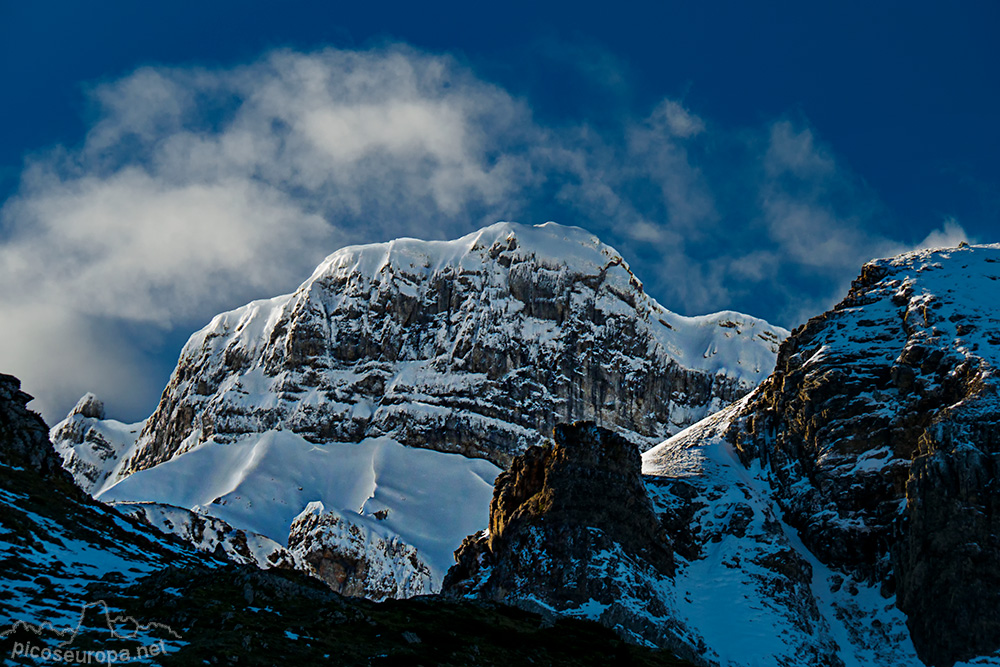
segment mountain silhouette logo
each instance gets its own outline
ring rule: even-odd
[[[175,639],[181,639],[180,635],[167,625],[155,622],[144,624],[129,616],[116,615],[103,599],[82,604],[79,616],[75,624],[69,624],[61,628],[48,621],[37,625],[19,620],[0,633],[0,638],[6,638],[21,630],[28,631],[40,636],[46,632],[52,632],[62,640],[58,646],[63,647],[71,645],[76,639],[82,628],[89,612],[95,611],[103,616],[104,622],[114,639],[140,641],[142,633],[156,630],[167,634]]]

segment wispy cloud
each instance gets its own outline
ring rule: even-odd
[[[676,99],[666,99],[616,127],[546,126],[535,119],[529,104],[449,58],[398,46],[368,51],[276,52],[246,66],[226,70],[147,68],[93,90],[98,117],[80,146],[34,157],[24,172],[19,192],[0,210],[0,316],[5,321],[0,370],[20,374],[49,420],[57,418],[86,390],[102,394],[113,413],[138,417],[149,409],[164,380],[151,370],[164,351],[149,339],[158,333],[193,330],[220,310],[292,289],[326,254],[345,244],[408,236],[449,238],[502,218],[536,223],[551,219],[587,227],[623,252],[654,294],[669,307],[691,313],[735,307],[788,323],[833,301],[864,259],[901,246],[877,232],[878,199],[858,183],[807,125],[782,120],[760,128],[719,128]],[[625,86],[613,59],[601,58],[586,65],[609,91]],[[965,234],[950,220],[924,244],[951,243]]]
[[[25,172],[19,194],[2,208],[5,241],[0,247],[0,309],[7,323],[0,367],[23,376],[49,418],[88,387],[105,395],[125,413],[147,407],[155,388],[133,391],[145,371],[141,344],[120,335],[122,324],[193,327],[219,310],[294,287],[325,254],[347,243],[407,235],[453,236],[491,219],[496,208],[536,177],[523,151],[505,151],[505,143],[525,145],[532,126],[528,110],[504,91],[478,80],[448,58],[421,54],[401,47],[367,52],[275,53],[255,64],[233,70],[145,69],[93,91],[101,114],[80,148],[37,157]]]
[[[759,184],[760,208],[774,262],[772,279],[781,280],[787,288],[785,304],[778,314],[787,321],[799,322],[827,308],[840,299],[864,262],[877,257],[892,255],[912,249],[887,235],[889,212],[882,207],[876,195],[847,168],[838,164],[831,149],[823,145],[810,127],[798,127],[788,120],[772,123],[762,161],[762,178]],[[957,221],[945,221],[941,230],[932,231],[920,247],[933,240],[954,246],[966,237]]]
[[[963,228],[956,219],[949,217],[944,220],[942,224],[942,228],[931,231],[922,241],[912,248],[908,248],[903,250],[916,249],[946,248],[955,247],[964,242],[968,243],[973,241],[968,236]]]

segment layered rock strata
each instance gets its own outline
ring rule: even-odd
[[[224,441],[272,429],[288,429],[314,442],[358,442],[366,438],[388,436],[405,445],[465,454],[505,465],[560,421],[591,418],[645,449],[750,391],[770,372],[778,345],[787,332],[754,317],[728,312],[690,319],[670,312],[650,298],[620,255],[583,230],[551,224],[533,227],[501,222],[455,241],[431,242],[408,239],[343,249],[330,256],[294,294],[257,302],[221,315],[189,340],[160,402],[115,475],[119,477],[163,462],[212,437]]]

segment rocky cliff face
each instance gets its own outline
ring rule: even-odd
[[[428,242],[405,239],[388,243],[346,248],[331,255],[294,294],[258,302],[219,316],[189,340],[160,402],[116,476],[152,467],[212,437],[221,442],[271,429],[291,430],[314,442],[356,442],[386,435],[405,445],[482,457],[503,466],[559,422],[587,418],[614,429],[643,450],[750,391],[771,370],[778,343],[788,333],[758,319],[728,312],[697,318],[678,317],[649,298],[620,255],[583,230],[551,224],[534,227],[500,222],[454,242]]]
[[[630,442],[590,421],[556,426],[552,447],[532,447],[513,461],[512,467],[497,478],[490,508],[489,530],[467,538],[456,554],[457,565],[449,572],[444,588],[445,595],[485,598],[532,609],[571,615],[599,610],[598,619],[634,639],[658,637],[661,645],[671,644],[670,601],[660,593],[662,581],[671,577],[675,566],[671,547],[651,507],[641,479],[639,453]]]
[[[1000,398],[997,393],[1000,358],[1000,246],[979,246],[912,253],[867,264],[843,303],[796,330],[781,347],[775,373],[732,414],[727,436],[746,465],[763,464],[783,513],[808,548],[825,563],[861,581],[876,583],[905,613],[919,657],[929,664],[947,665],[1000,649],[1000,543],[998,467],[1000,463]],[[685,437],[691,443],[699,437],[696,428]]]
[[[625,537],[614,538],[623,570],[592,567],[610,549],[606,542],[567,541],[546,481],[553,454],[532,449],[498,479],[488,531],[466,540],[447,586],[458,594],[519,601],[593,618],[710,665],[746,664],[915,665],[994,664],[1000,654],[1000,532],[996,519],[1000,505],[1000,398],[997,391],[1000,356],[1000,245],[912,253],[868,264],[842,304],[793,332],[780,349],[776,372],[751,394],[642,455],[645,490],[672,555],[672,569],[659,568],[643,593],[648,607],[630,609],[631,624],[607,613],[605,591],[633,591],[619,582],[637,582],[647,571],[641,559],[628,560]],[[600,525],[604,513],[594,499],[573,525]],[[584,486],[593,477],[583,466],[572,477]]]
[[[405,598],[433,593],[435,588],[431,569],[414,546],[405,543],[399,535],[390,530],[381,530],[372,522],[362,523],[341,512],[326,510],[320,502],[313,502],[293,521],[289,534],[288,549],[303,565],[299,567],[328,584],[335,592],[354,597],[363,597],[377,601],[393,598]],[[382,510],[373,517],[378,521],[387,518],[388,510]]]
[[[0,374],[0,464],[27,469],[47,477],[68,478],[63,471],[59,457],[54,452],[48,437],[48,428],[40,416],[27,408],[27,404],[32,400],[31,396],[20,390],[20,380],[12,375]]]

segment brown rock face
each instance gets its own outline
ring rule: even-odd
[[[825,562],[869,581],[881,582],[885,593],[897,592],[897,604],[906,614],[918,655],[930,665],[947,665],[1000,649],[1000,528],[997,517],[1000,506],[1000,401],[997,394],[1000,353],[1000,290],[1000,247],[991,246],[913,253],[867,265],[843,303],[796,330],[780,349],[775,373],[755,392],[729,431],[744,463],[759,459],[769,468],[779,504],[808,547]]]
[[[556,426],[553,447],[533,447],[515,459],[510,469],[497,478],[491,509],[489,533],[470,536],[456,553],[457,563],[444,580],[445,595],[468,595],[527,607],[569,611],[590,603],[606,607],[600,619],[628,636],[662,637],[670,632],[671,623],[654,586],[674,573],[673,553],[654,513],[640,475],[641,462],[636,448],[623,438],[588,421]],[[650,622],[650,616],[664,618],[661,628]]]
[[[673,572],[673,559],[665,537],[653,512],[640,476],[641,462],[638,451],[621,437],[590,422],[577,422],[571,425],[561,424],[554,429],[555,447],[533,447],[515,460],[510,469],[498,477],[491,506],[488,545],[491,552],[498,553],[526,526],[542,521],[552,527],[582,527],[599,530],[630,553],[641,556],[669,575]]]
[[[1000,645],[1000,481],[1000,452],[985,452],[978,446],[971,445],[968,432],[956,434],[942,430],[937,432],[942,441],[927,442],[930,453],[915,458],[907,485],[908,506],[893,551],[899,607],[908,613],[915,644],[930,664],[945,665],[996,650]],[[1000,414],[994,413],[990,421],[993,433],[1000,424]]]

